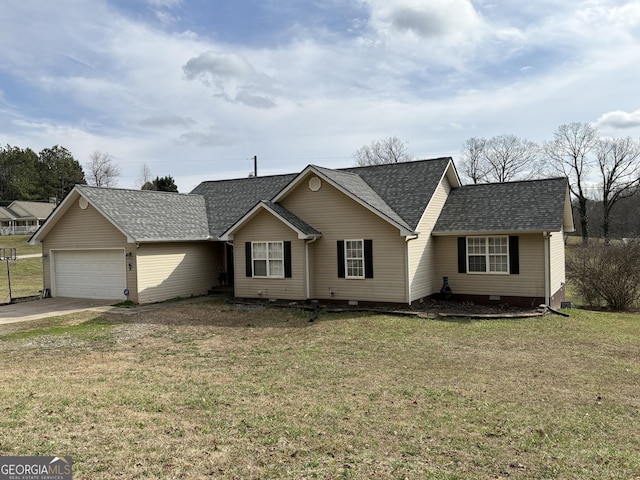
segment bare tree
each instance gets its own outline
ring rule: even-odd
[[[542,166],[539,157],[539,148],[537,144],[526,139],[522,139],[513,135],[505,134],[490,138],[484,147],[485,179],[490,182],[505,182],[517,180],[528,180],[541,176]]]
[[[596,147],[598,139],[597,129],[591,125],[586,123],[573,122],[569,124],[564,124],[557,128],[553,135],[553,140],[544,143],[544,150],[553,168],[558,172],[568,178],[570,190],[577,200],[583,241],[588,241],[589,236],[588,227],[587,197],[588,175],[593,165],[593,161],[590,154]]]
[[[144,186],[152,181],[151,171],[147,163],[143,163],[140,169],[140,173],[138,179],[138,185],[140,185],[141,189],[145,189]]]
[[[484,153],[487,141],[485,138],[471,137],[464,142],[461,149],[462,165],[462,173],[468,177],[474,184],[482,183],[486,181],[486,166],[484,160]]]
[[[386,139],[372,141],[369,145],[365,145],[361,147],[354,153],[353,157],[357,166],[362,166],[384,164],[412,161],[411,155],[407,152],[406,143],[394,136]]]
[[[86,166],[87,170],[87,180],[90,185],[101,187],[112,187],[117,185],[120,174],[120,169],[114,162],[111,156],[107,153],[100,152],[96,150],[89,155],[89,161]]]
[[[539,156],[540,149],[537,144],[526,139],[507,134],[504,134],[487,139],[474,137],[468,139],[463,143],[461,153],[463,161],[463,172],[473,183],[502,182],[521,180],[527,180],[539,177],[543,170],[544,165]]]
[[[635,194],[640,186],[640,144],[629,137],[624,138],[614,138],[600,140],[597,145],[596,154],[601,177],[601,189],[603,213],[603,233],[605,240],[609,241],[611,211],[616,203]]]

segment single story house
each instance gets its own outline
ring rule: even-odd
[[[567,180],[562,178],[494,184],[462,186],[451,157],[382,165],[336,169],[310,165],[297,174],[202,182],[189,194],[76,186],[29,241],[43,244],[44,286],[54,296],[127,299],[144,304],[174,297],[204,294],[213,287],[232,284],[236,297],[289,300],[412,303],[440,293],[446,276],[454,298],[522,305],[550,304],[556,306],[565,298],[564,233],[574,231]]]
[[[55,203],[47,202],[21,201],[14,201],[7,207],[0,207],[0,235],[17,235],[32,234],[41,226],[55,208]]]

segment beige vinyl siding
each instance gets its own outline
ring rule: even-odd
[[[401,236],[399,230],[328,183],[324,180],[319,191],[311,191],[308,186],[308,180],[315,175],[309,174],[281,203],[285,207],[320,232],[322,236],[313,245],[312,270],[314,274],[311,297],[318,299],[377,301],[405,303],[407,298],[406,280],[407,272],[407,260],[405,238]],[[337,240],[365,240],[373,240],[373,262],[374,278],[366,279],[350,279],[338,278],[337,267]]]
[[[558,232],[552,232],[550,240],[550,294],[552,296],[561,289],[566,281],[565,272],[565,254],[564,235],[562,231]]]
[[[297,233],[279,219],[266,210],[262,210],[234,235],[235,279],[235,295],[239,297],[299,300],[306,298],[305,250],[305,241],[297,238]],[[291,241],[292,278],[255,278],[246,276],[245,247],[245,242],[268,242],[271,241]]]
[[[200,242],[198,243],[167,243],[141,244],[136,255],[138,278],[138,303],[145,303],[156,302],[180,296],[185,297],[206,294],[208,290],[218,283],[218,275],[222,265],[221,260],[215,253],[216,245],[210,242]]]
[[[544,298],[545,290],[545,284],[544,280],[545,270],[544,246],[542,234],[527,234],[519,236],[519,255],[520,273],[516,275],[506,274],[480,274],[458,273],[457,257],[457,237],[445,237],[439,236],[435,238],[435,250],[436,278],[449,277],[449,282],[454,294],[538,297]]]
[[[409,279],[411,287],[411,301],[426,297],[441,287],[434,275],[434,239],[431,233],[451,190],[449,182],[445,176],[438,186],[417,228],[419,235],[416,239],[408,242],[409,260]]]
[[[136,247],[126,243],[126,237],[103,216],[90,205],[84,210],[78,206],[78,202],[74,201],[66,212],[47,235],[42,244],[44,258],[43,265],[44,288],[51,289],[51,267],[49,259],[51,250],[122,248],[129,252]],[[127,287],[130,291],[135,292],[135,272],[130,272],[127,268]]]

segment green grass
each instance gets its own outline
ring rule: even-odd
[[[42,258],[27,258],[9,262],[9,267],[11,282],[11,298],[20,298],[38,295],[43,286],[43,277]],[[42,250],[41,245],[31,246],[26,243],[31,236],[25,235],[16,235],[14,236],[0,236],[0,248],[16,248],[16,255],[42,254]],[[9,278],[7,272],[7,262],[3,260],[0,263],[0,303],[7,303],[10,301],[9,294]]]
[[[0,236],[0,248],[16,248],[17,255],[22,255],[35,254],[42,253],[42,248],[40,244],[31,246],[26,242],[30,239],[30,235],[11,235],[7,236]]]
[[[42,258],[27,258],[9,262],[9,268],[11,283],[11,298],[19,298],[33,296],[39,294],[43,287],[43,273]],[[5,303],[9,302],[9,277],[7,273],[7,261],[0,261],[0,303]]]
[[[245,309],[215,301],[192,305],[172,304],[143,314],[98,316],[88,313],[25,324],[13,324],[0,331],[0,361],[12,367],[0,371],[0,455],[72,455],[75,479],[138,478],[398,478],[469,479],[501,478],[540,479],[634,479],[640,464],[640,437],[637,427],[640,416],[640,316],[570,310],[571,318],[552,316],[528,320],[440,321],[384,316],[321,314],[317,322],[308,323],[308,313],[271,309]]]

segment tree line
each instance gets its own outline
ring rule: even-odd
[[[119,167],[108,153],[97,151],[92,152],[83,166],[66,148],[58,145],[44,149],[37,153],[31,149],[7,145],[0,148],[0,203],[7,205],[15,200],[42,201],[51,201],[58,203],[71,191],[76,184],[86,184],[102,187],[116,187],[121,173]],[[140,184],[142,189],[178,192],[173,176],[151,178],[146,163],[143,167],[143,178]]]
[[[593,233],[604,238],[636,236],[640,234],[640,227],[637,213],[640,205],[640,141],[631,138],[601,137],[596,127],[587,123],[575,122],[561,125],[554,131],[551,139],[540,144],[509,134],[500,135],[489,138],[472,137],[464,141],[461,147],[460,175],[469,183],[507,182],[561,176],[568,179],[576,221],[576,229],[586,242]],[[395,137],[382,140],[376,140],[358,149],[353,155],[356,165],[370,165],[411,160],[412,156],[407,151],[405,142]]]

